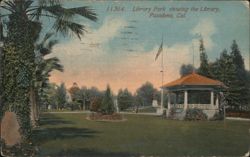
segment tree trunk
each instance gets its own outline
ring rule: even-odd
[[[2,122],[3,111],[2,107],[3,109],[2,98],[2,91],[3,93],[2,88],[3,90],[2,83],[2,55],[3,47],[2,49],[3,45],[3,32],[2,30],[3,26],[2,28],[1,17],[0,19],[0,138],[2,137],[1,132],[1,126],[2,126],[1,122]],[[2,152],[2,142],[0,144],[1,150],[1,154],[3,157]]]
[[[3,90],[2,83],[2,69],[3,71],[2,66],[2,62],[3,48],[2,33],[2,29],[1,20],[0,23],[0,109],[2,112],[2,105],[3,107],[2,100],[2,91],[3,93],[2,88]],[[0,120],[2,117],[3,116],[0,116]]]
[[[34,88],[34,94],[35,106],[34,104],[35,109],[34,107],[35,113],[35,118],[36,124],[39,120],[39,98],[37,89]]]
[[[39,99],[37,92],[36,93],[36,99],[37,97],[36,101],[37,99],[36,107],[36,121],[39,122],[40,118],[40,103],[39,102],[41,101],[37,100]]]
[[[36,125],[36,99],[34,87],[31,87],[30,90],[30,112],[31,110],[30,115],[31,123],[34,128]]]

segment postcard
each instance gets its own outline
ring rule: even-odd
[[[134,1],[126,0],[8,0],[0,0],[0,108],[1,156],[65,156],[122,157],[209,156],[250,156],[250,23],[249,2],[245,0],[237,1],[217,1],[207,0],[201,1],[185,0],[138,0]]]

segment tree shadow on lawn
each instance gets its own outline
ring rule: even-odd
[[[37,129],[33,131],[33,137],[34,143],[38,144],[39,145],[49,141],[52,141],[58,139],[63,140],[67,139],[80,138],[91,138],[95,136],[94,134],[95,134],[99,133],[96,131],[84,128],[66,127],[61,127],[57,128],[53,128]]]
[[[82,156],[95,157],[127,157],[142,156],[139,154],[133,154],[126,152],[112,152],[108,151],[108,150],[104,152],[105,151],[102,151],[94,149],[86,149],[83,148],[79,149],[75,149],[63,150],[55,154],[49,156],[66,156],[75,157],[73,156],[78,157]]]
[[[48,114],[48,115],[41,117],[40,126],[40,127],[34,130],[33,131],[33,142],[39,145],[44,143],[45,142],[52,141],[58,139],[63,140],[67,139],[80,138],[89,138],[94,137],[95,134],[98,133],[97,131],[85,128],[79,128],[72,126],[65,126],[65,124],[75,124],[71,121],[68,121],[53,114]]]
[[[39,126],[40,124],[40,126],[49,125],[54,125],[69,124],[75,124],[71,121],[68,121],[62,118],[56,116],[52,114],[48,114],[48,116],[47,114],[45,118],[45,116],[40,118]]]
[[[40,127],[34,130],[33,133],[33,143],[38,146],[38,147],[47,142],[58,140],[62,142],[67,142],[67,140],[69,140],[77,138],[93,138],[98,134],[101,132],[93,130],[92,129],[84,128],[80,128],[69,126],[64,126],[64,124],[74,124],[73,122],[65,120],[65,119],[55,116],[57,115],[48,114],[48,115],[41,117]],[[41,152],[42,150],[39,151],[37,155],[43,155],[41,156],[47,155],[54,157],[52,156],[87,156],[94,157],[105,156],[109,157],[116,156],[122,157],[133,156],[136,154],[132,154],[124,152],[117,152],[103,151],[94,149],[80,148],[76,148],[72,147],[72,148],[65,150],[64,151],[62,147],[59,152],[52,152],[52,154],[48,154],[45,152]],[[47,127],[47,125],[52,125],[52,127],[50,126]],[[59,145],[61,144],[60,142]]]
[[[58,139],[59,139],[58,144],[59,150],[46,152],[42,149],[40,149],[37,155],[40,156],[52,156],[50,157],[56,156],[54,157],[63,156],[69,156],[69,157],[73,156],[77,156],[100,157],[124,157],[139,156],[139,154],[133,154],[126,152],[112,152],[108,150],[105,151],[101,150],[94,149],[80,148],[74,148],[74,146],[73,146],[68,149],[66,149],[60,148],[60,145],[68,140],[76,138],[92,138],[96,136],[99,132],[90,129],[82,128],[66,127],[62,127],[60,128],[50,128],[35,130],[33,136],[34,144],[38,145],[38,147],[43,144],[50,141],[54,141]],[[60,141],[63,140],[65,141]]]

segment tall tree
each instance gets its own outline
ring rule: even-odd
[[[88,91],[87,87],[84,86],[80,88],[78,86],[75,82],[72,87],[69,90],[69,92],[71,96],[72,100],[74,104],[79,106],[80,110],[84,110],[89,109],[90,104],[90,100]]]
[[[237,98],[237,103],[239,107],[239,109],[243,108],[241,107],[247,105],[248,101],[248,98],[249,90],[247,87],[247,73],[245,69],[244,61],[240,51],[238,45],[234,39],[233,42],[231,46],[231,52],[230,54],[232,58],[232,61],[235,67],[236,73],[236,81],[234,84],[234,89],[236,94],[240,96],[238,97]]]
[[[247,85],[249,94],[247,95],[250,95],[250,70],[248,71],[247,72]],[[250,107],[250,97],[248,97],[248,107],[247,105],[249,111]]]
[[[225,96],[229,106],[232,108],[238,108],[238,107],[240,104],[240,102],[238,98],[239,97],[238,90],[236,86],[237,82],[236,69],[235,65],[233,64],[233,60],[231,56],[227,53],[227,50],[224,50],[221,54],[217,64],[217,67],[215,67],[214,71],[215,75],[217,75],[216,78],[217,79],[224,83],[227,87],[224,91]],[[219,72],[215,73],[217,71]]]
[[[200,49],[199,47],[200,53],[200,66],[198,70],[198,72],[199,74],[207,77],[211,77],[210,72],[208,61],[208,56],[207,56],[204,44],[203,39],[200,39]]]
[[[42,100],[40,97],[43,97],[44,91],[43,93],[44,90],[48,85],[50,73],[54,70],[63,71],[63,66],[59,63],[59,59],[55,57],[46,57],[51,54],[53,46],[57,44],[59,42],[56,40],[52,40],[51,38],[53,34],[54,33],[47,33],[41,42],[37,42],[35,45],[35,70],[33,73],[33,79],[30,90],[30,94],[31,112],[31,120],[33,125],[37,125],[37,123],[39,120],[39,107],[41,106]]]
[[[62,109],[66,106],[67,100],[67,91],[64,83],[61,83],[60,87],[59,85],[58,88],[56,90],[56,97],[57,109]]]
[[[120,89],[118,93],[117,98],[119,109],[120,111],[121,109],[121,111],[126,109],[132,106],[133,104],[133,97],[132,93],[129,92],[128,89],[123,89],[125,90]]]
[[[230,54],[228,54],[227,50],[225,50],[221,53],[220,58],[215,61],[212,65],[211,69],[213,78],[217,79],[224,83],[227,87],[224,92],[227,101],[230,108],[236,110],[240,110],[243,106],[247,104],[248,98],[248,91],[247,87],[246,80],[242,79],[242,76],[238,76],[240,75],[240,71],[245,71],[243,70],[236,70],[243,68],[244,70],[243,66],[239,66],[242,68],[237,67],[240,63],[244,65],[244,61],[243,60],[240,56],[241,56],[236,43],[234,41],[233,44],[231,48],[232,50]],[[239,59],[238,63],[236,63],[235,58]],[[232,52],[232,51],[236,51],[237,52]]]
[[[152,103],[154,96],[157,92],[157,91],[154,87],[152,83],[148,82],[147,82],[144,84],[136,90],[137,104],[138,102],[140,106],[151,106],[152,104]]]
[[[35,66],[34,63],[35,54],[34,53],[34,40],[36,39],[38,28],[36,23],[29,21],[27,16],[22,16],[25,10],[19,9],[25,7],[24,4],[17,2],[13,3],[16,7],[16,9],[9,17],[7,36],[4,42],[3,70],[3,98],[4,104],[5,110],[9,109],[17,114],[18,119],[20,123],[20,127],[21,135],[23,135],[24,139],[30,135],[31,131],[30,118],[29,95],[32,79],[32,75]],[[6,104],[9,106],[5,106]]]
[[[71,96],[71,98],[73,102],[77,102],[77,101],[79,98],[80,89],[77,83],[75,81],[72,86],[71,88],[70,86],[69,92]]]
[[[243,57],[242,56],[237,43],[236,40],[233,40],[233,42],[231,46],[231,51],[230,55],[231,55],[233,60],[233,64],[236,66],[237,76],[238,74],[238,79],[242,80],[240,81],[245,81],[246,79],[246,71]]]
[[[113,98],[110,87],[108,86],[110,85],[108,85],[104,95],[103,101],[102,99],[101,112],[104,114],[113,114],[115,110]]]
[[[226,49],[225,49],[221,52],[220,57],[219,59],[218,59],[210,65],[211,70],[211,74],[214,79],[217,79],[221,81],[226,85],[228,86],[230,81],[228,80],[232,80],[231,77],[232,75],[236,75],[234,73],[235,68],[232,62],[232,58],[231,57],[228,53]]]
[[[41,98],[43,103],[43,107],[46,109],[48,109],[49,105],[52,108],[57,108],[56,94],[57,88],[58,86],[54,83],[48,83],[48,84],[44,89],[42,97],[39,98]]]
[[[76,34],[79,38],[84,33],[85,29],[84,25],[79,24],[73,21],[75,15],[79,15],[94,21],[97,21],[96,15],[89,7],[65,8],[62,6],[61,1],[55,0],[40,0],[36,1],[28,0],[3,0],[4,4],[0,7],[8,12],[0,17],[7,16],[7,22],[6,29],[7,36],[4,41],[3,72],[3,91],[4,110],[10,109],[16,113],[18,117],[20,125],[20,129],[23,139],[27,139],[31,132],[30,117],[29,96],[32,85],[33,77],[33,73],[35,70],[35,65],[34,42],[41,31],[41,16],[55,19],[53,27],[57,32],[60,32],[65,35],[72,33]]]

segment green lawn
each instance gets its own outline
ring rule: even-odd
[[[34,132],[36,142],[39,146],[41,156],[98,156],[139,156],[144,155],[148,156],[152,155],[159,156],[228,156],[241,156],[247,152],[250,142],[250,138],[248,130],[250,127],[250,122],[236,121],[219,121],[193,122],[183,121],[165,120],[160,117],[136,115],[124,115],[128,120],[124,122],[99,122],[86,120],[86,114],[43,114],[42,116],[41,127]]]

